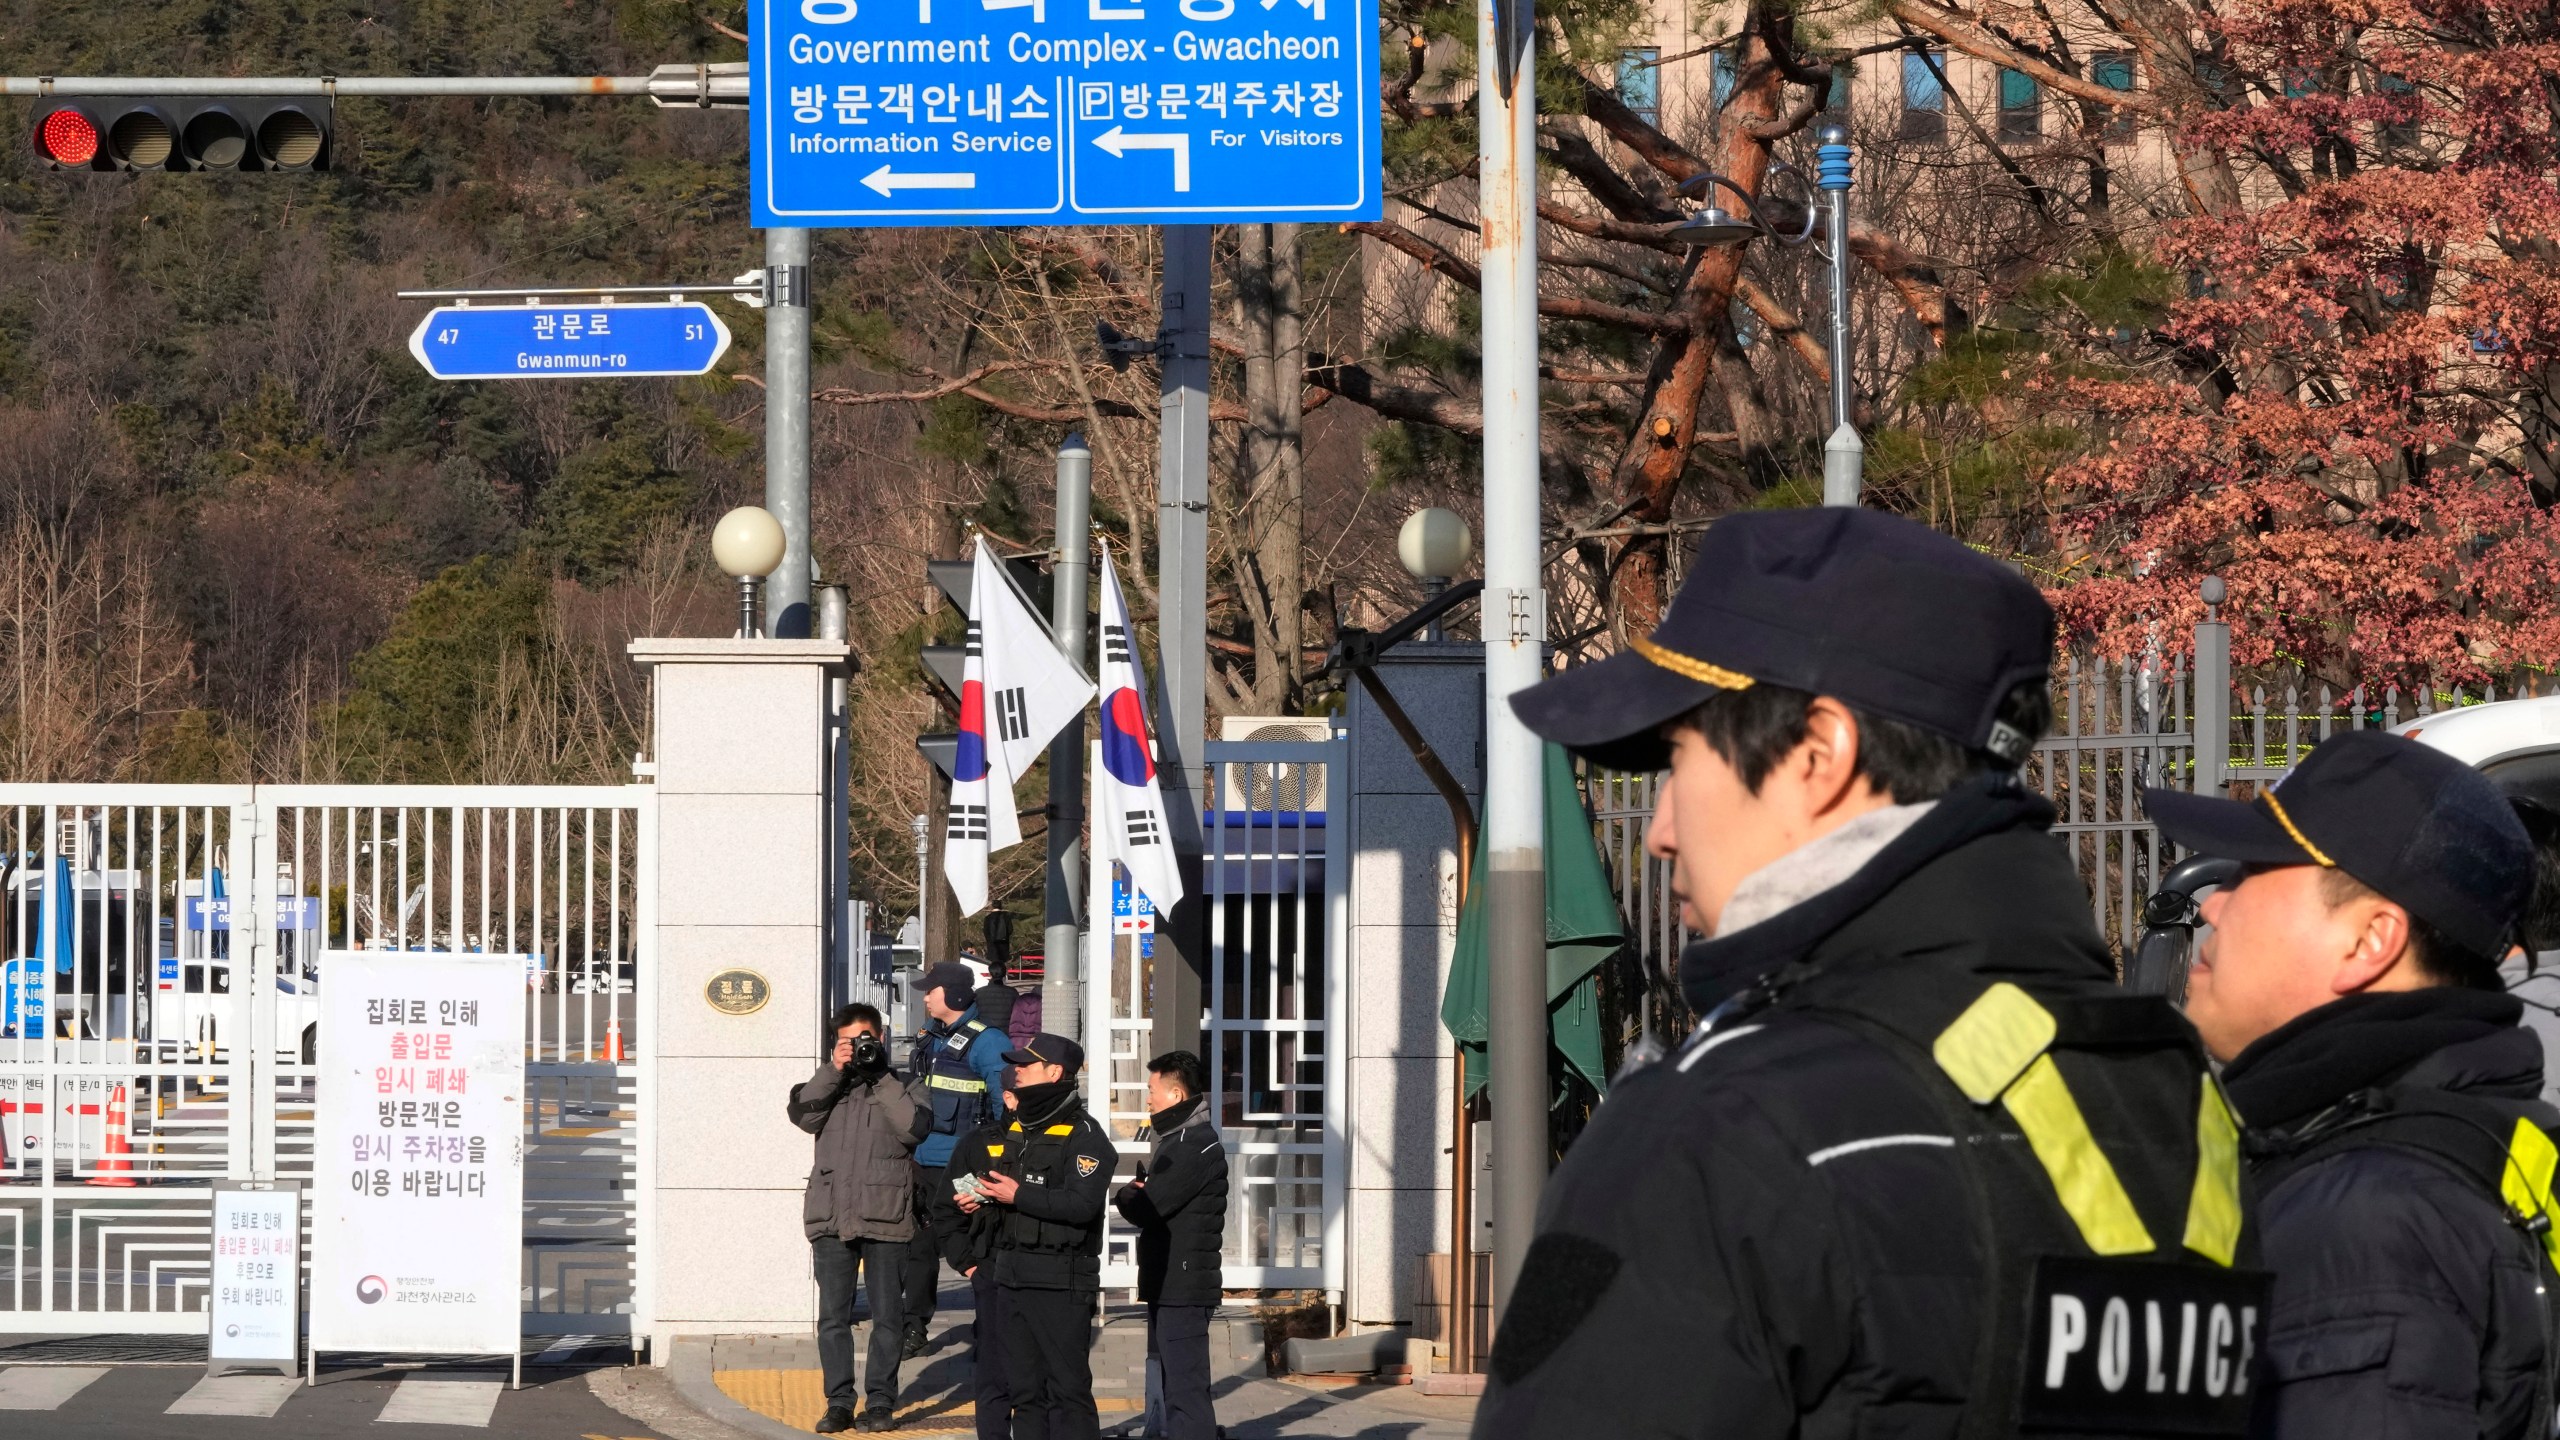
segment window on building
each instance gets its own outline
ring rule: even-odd
[[[2400,119],[2385,122],[2377,127],[2377,140],[2384,149],[2406,149],[2416,146],[2419,136],[2418,127],[2414,119]],[[2416,87],[2404,78],[2384,72],[2375,72],[2372,88],[2374,93],[2398,103],[2407,104]]]
[[[2201,90],[2219,102],[2228,105],[2240,97],[2239,85],[2230,66],[2223,60],[2208,56],[2198,56],[2195,62],[2195,75]]]
[[[1851,106],[1851,74],[1848,60],[1832,60],[1831,77],[1826,93],[1825,110],[1845,118]]]
[[[1711,96],[1713,109],[1720,113],[1736,89],[1738,77],[1736,49],[1731,48],[1715,50],[1711,56]]]
[[[1618,99],[1647,123],[1660,124],[1660,88],[1659,49],[1652,47],[1622,49],[1619,57],[1616,88]]]
[[[2038,81],[2024,72],[2004,68],[1999,72],[1997,137],[2004,142],[2030,142],[2041,137],[2041,92]]]
[[[2429,268],[2422,255],[2405,249],[2402,253],[2384,258],[2375,268],[2374,288],[2382,308],[2391,311],[2417,311],[2425,309],[2431,281]]]
[[[1945,91],[1942,79],[1945,51],[1905,52],[1902,57],[1902,112],[1898,130],[1899,138],[1917,140],[1943,140],[1946,134]]]
[[[2093,58],[2090,77],[2099,85],[2111,91],[2130,93],[2135,89],[2135,57],[2131,51],[2101,51]],[[2100,128],[2103,141],[2109,144],[2130,143],[2135,137],[2134,114],[2128,109],[2111,107]]]

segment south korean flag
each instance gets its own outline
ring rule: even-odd
[[[1168,915],[1185,893],[1171,842],[1144,700],[1146,684],[1126,603],[1106,544],[1101,559],[1100,765],[1095,766],[1090,804],[1097,885],[1108,875],[1112,860],[1126,868],[1132,885],[1152,901],[1155,914]]]
[[[1056,734],[1093,697],[1094,685],[1059,652],[1050,634],[981,536],[974,540],[969,636],[964,658],[960,729],[946,838],[945,871],[964,916],[987,906],[990,856],[1022,840],[1014,799],[1015,784]]]

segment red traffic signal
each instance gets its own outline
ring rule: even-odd
[[[38,154],[57,168],[88,167],[100,152],[100,131],[95,120],[79,109],[67,106],[39,116],[35,138]]]
[[[148,98],[56,104],[37,109],[34,148],[50,168],[105,171],[328,170],[334,130],[334,108],[326,101],[225,98],[193,100]]]

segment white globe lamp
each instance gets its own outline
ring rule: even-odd
[[[1426,599],[1443,593],[1453,577],[1473,558],[1472,532],[1463,518],[1446,508],[1430,507],[1413,512],[1401,528],[1398,541],[1398,556],[1405,569],[1422,580]],[[1427,627],[1421,639],[1439,642],[1444,636],[1436,619]]]
[[[761,506],[733,508],[716,523],[712,538],[713,557],[722,570],[740,584],[741,638],[753,638],[760,634],[758,611],[762,581],[780,565],[786,553],[787,540],[780,522]]]

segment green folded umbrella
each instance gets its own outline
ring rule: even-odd
[[[1572,765],[1563,748],[1549,743],[1545,749],[1544,825],[1547,932],[1547,989],[1555,1099],[1565,1093],[1557,1062],[1579,1075],[1596,1094],[1606,1092],[1598,987],[1598,967],[1625,944],[1622,919]],[[1485,1050],[1489,1028],[1489,968],[1483,908],[1487,890],[1487,851],[1479,845],[1458,930],[1456,951],[1442,1006],[1443,1023],[1461,1048],[1467,1093],[1472,1096],[1486,1083]]]

